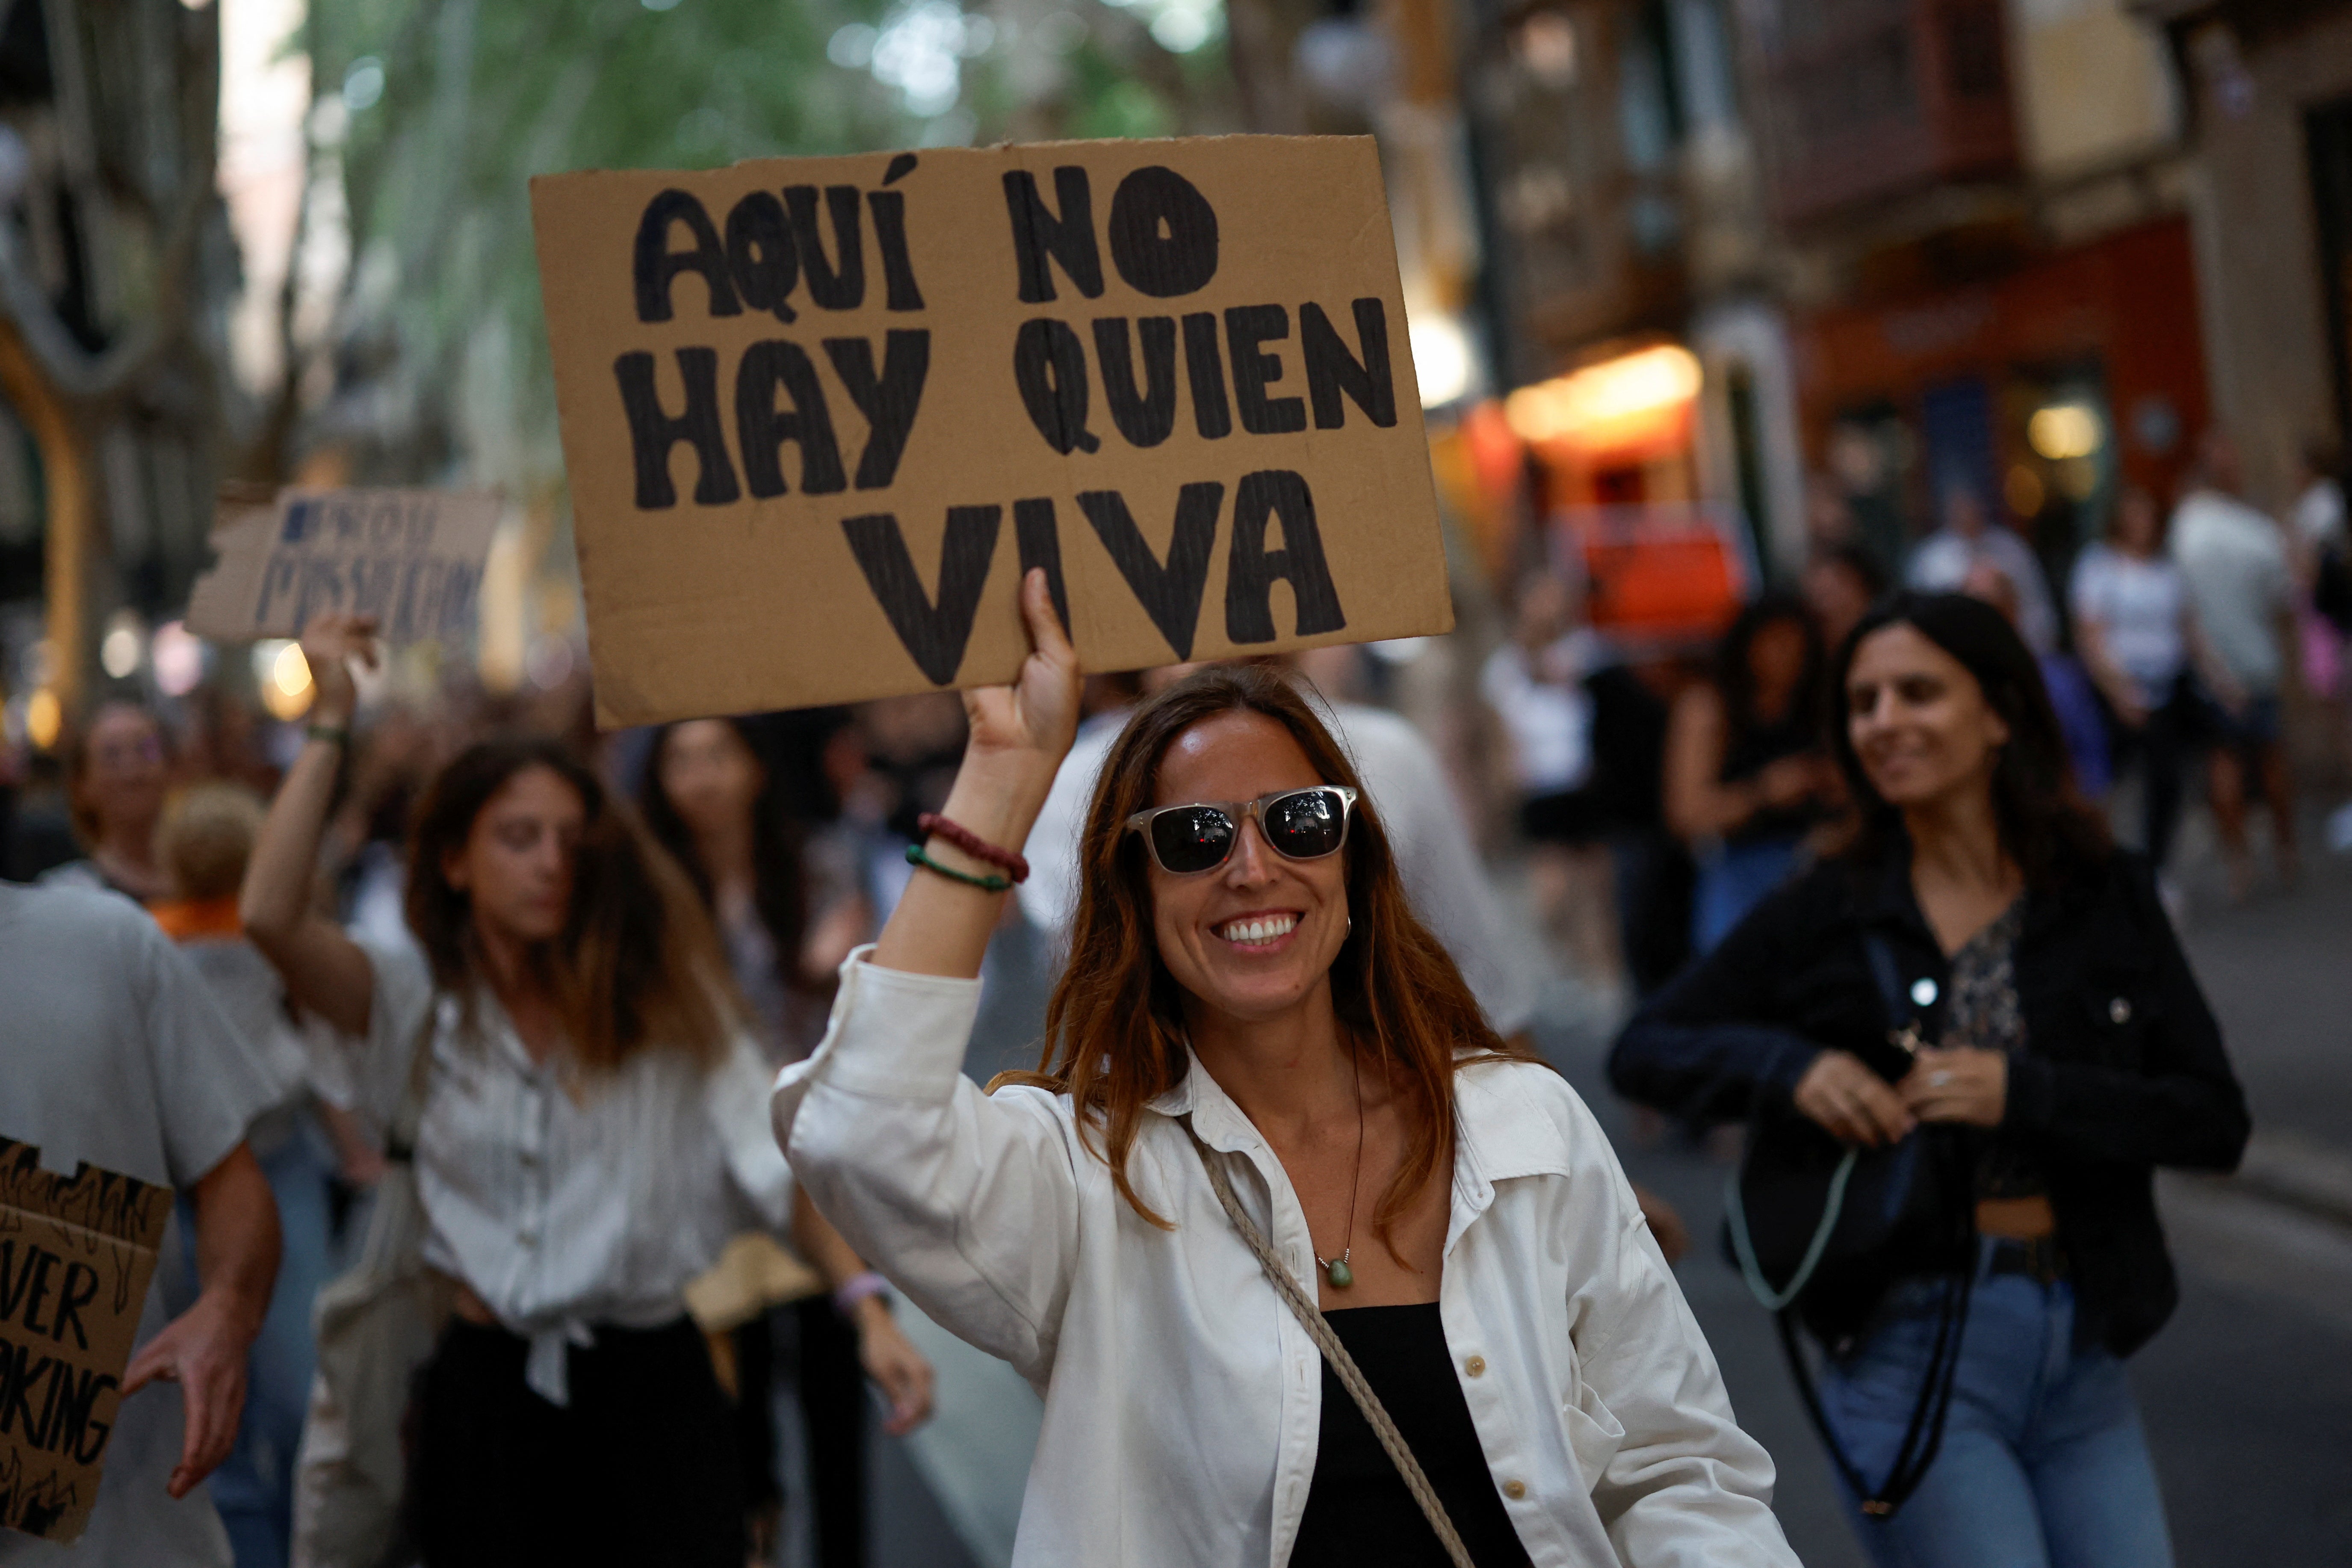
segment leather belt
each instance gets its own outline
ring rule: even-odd
[[[2008,1275],[2022,1276],[2047,1286],[2067,1277],[2064,1256],[2054,1236],[2029,1239],[1992,1238],[1984,1272],[1988,1277]]]

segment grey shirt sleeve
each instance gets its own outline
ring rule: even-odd
[[[144,915],[123,925],[128,950],[124,968],[133,984],[138,1013],[157,1089],[170,1181],[185,1188],[214,1170],[245,1138],[253,1121],[279,1101],[279,1087],[268,1063],[231,1023],[192,963]]]

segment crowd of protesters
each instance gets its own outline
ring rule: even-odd
[[[867,1423],[903,1434],[929,1414],[933,1373],[894,1315],[896,1289],[1023,1371],[1050,1411],[1022,1550],[1131,1561],[1397,1550],[1507,1563],[1591,1535],[1633,1562],[1704,1539],[1741,1560],[1780,1561],[1763,1455],[1738,1431],[1650,1270],[1683,1243],[1670,1211],[1630,1190],[1577,1225],[1647,1219],[1652,1241],[1577,1263],[1611,1276],[1589,1304],[1627,1352],[1565,1416],[1443,1395],[1472,1318],[1489,1328],[1468,1370],[1549,1367],[1554,1331],[1502,1273],[1434,1276],[1445,1141],[1534,1140],[1516,1156],[1619,1180],[1605,1144],[1528,1065],[1538,988],[1441,753],[1399,714],[1360,700],[1356,650],[1077,682],[1048,616],[1030,616],[1040,650],[1018,689],[594,734],[579,682],[517,702],[461,689],[359,707],[372,627],[331,616],[303,638],[315,694],[301,722],[268,726],[212,688],[173,704],[102,700],[45,756],[12,755],[0,777],[0,872],[42,889],[0,889],[0,963],[91,1000],[50,1009],[143,1109],[98,1133],[53,1037],[0,1094],[11,1127],[185,1194],[133,1376],[179,1384],[184,1424],[144,1394],[107,1470],[107,1528],[185,1542],[186,1563],[289,1563],[317,1431],[315,1303],[368,1247],[387,1169],[413,1180],[442,1315],[393,1436],[405,1496],[385,1522],[424,1563],[772,1562],[789,1502],[824,1564],[867,1559]],[[1971,1501],[2003,1486],[2091,1540],[2126,1512],[2156,1529],[2093,1561],[2162,1561],[2161,1511],[2117,1363],[2169,1310],[2145,1184],[2155,1163],[2227,1166],[2245,1137],[2242,1103],[2171,934],[2179,828],[2200,775],[2232,897],[2257,885],[2247,810],[2266,809],[2277,876],[2296,871],[2282,692],[2346,695],[2352,540],[2333,455],[2315,448],[2293,517],[2274,521],[2238,496],[2234,453],[2215,433],[2171,509],[2128,487],[2063,581],[1964,486],[1938,497],[1940,525],[1901,563],[1824,536],[1791,591],[1755,596],[1712,648],[1628,658],[1582,622],[1577,584],[1540,573],[1514,586],[1511,632],[1475,673],[1505,756],[1533,915],[1573,973],[1622,980],[1641,1006],[1612,1067],[1628,1098],[1691,1126],[1790,1109],[1850,1148],[1897,1143],[1923,1123],[1965,1130],[1968,1258],[1923,1232],[1892,1273],[1833,1275],[1796,1310],[1825,1348],[1820,1420],[1874,1555],[1901,1561],[1927,1531],[1996,1555],[2014,1521]],[[1023,920],[1059,978],[1039,1065],[1007,1090],[893,1100],[887,1085],[957,1077],[990,932]],[[1255,1270],[1226,1168],[1297,1202],[1266,1211],[1315,1257],[1327,1328],[1366,1368],[1229,1310]],[[1832,933],[1877,921],[1949,1040],[1890,1070],[1834,1044],[1879,998]],[[1935,1480],[1865,1395],[1912,1375],[1921,1344],[1969,1311],[2000,1333],[1964,1363]],[[1628,1443],[1712,1479],[1700,1496],[1561,1494],[1544,1460],[1500,1480],[1456,1461],[1528,1421],[1587,1483]],[[1208,1442],[1225,1457],[1192,1484],[1200,1541],[1163,1551],[1084,1468],[1150,1488],[1177,1447]],[[1300,1459],[1252,1383],[1322,1356],[1323,1447]],[[1217,1227],[1219,1202],[1239,1231],[1177,1259],[1175,1305],[1143,1310],[1120,1277],[1162,1268],[1161,1212]],[[2099,989],[2113,1028],[2053,1066],[2052,994]],[[2087,1433],[2073,1479],[2044,1483],[2018,1431],[2060,1415]],[[2021,1346],[2054,1336],[2075,1346],[2057,1392],[2018,1393]],[[1247,952],[1314,926],[1276,1006]],[[1395,1423],[1428,1473],[1415,1484],[1359,1381],[1405,1404]],[[1881,1529],[1870,1471],[1903,1476],[1904,1530]],[[1200,1155],[1145,1117],[1202,1107]],[[2139,794],[2116,854],[2107,797],[2128,776]],[[1188,1384],[1134,1361],[1135,1335],[1196,1374]],[[1322,826],[1269,819],[1307,794]],[[1174,791],[1191,837],[1160,838]]]

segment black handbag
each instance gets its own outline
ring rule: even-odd
[[[1915,1263],[1921,1237],[1956,1240],[1974,1226],[1967,1143],[1958,1129],[1927,1126],[1889,1148],[1846,1148],[1810,1120],[1795,1112],[1759,1114],[1752,1120],[1744,1163],[1726,1185],[1726,1246],[1752,1295],[1776,1317],[1785,1352],[1809,1415],[1837,1468],[1868,1515],[1890,1518],[1923,1479],[1939,1447],[1965,1327],[1971,1278],[1966,1271],[1948,1276],[1938,1308],[1937,1333],[1911,1419],[1885,1482],[1868,1486],[1823,1416],[1811,1370],[1797,1335],[1798,1311],[1808,1287],[1826,1270],[1846,1288],[1883,1288]],[[1899,1080],[1923,1043],[1920,1010],[1906,994],[1885,940],[1874,931],[1863,939],[1889,1020],[1885,1050],[1864,1052],[1864,1059],[1891,1083]]]

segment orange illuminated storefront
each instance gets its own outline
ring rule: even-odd
[[[1733,615],[1752,573],[1726,514],[1698,499],[1696,450],[1702,367],[1686,348],[1660,342],[1607,356],[1471,410],[1435,459],[1496,573],[1508,573],[1518,552],[1511,507],[1496,504],[1527,484],[1548,527],[1545,547],[1559,566],[1583,578],[1588,616],[1597,628],[1633,641],[1679,641],[1712,637]]]
[[[2140,486],[2168,505],[2209,414],[2192,255],[2187,220],[2168,217],[2046,255],[1980,282],[1819,311],[1795,325],[1798,388],[1807,461],[1835,483],[1863,539],[1893,563],[1936,522],[1940,497],[1964,487],[2027,535],[2054,573],[2103,525],[2122,486]]]

